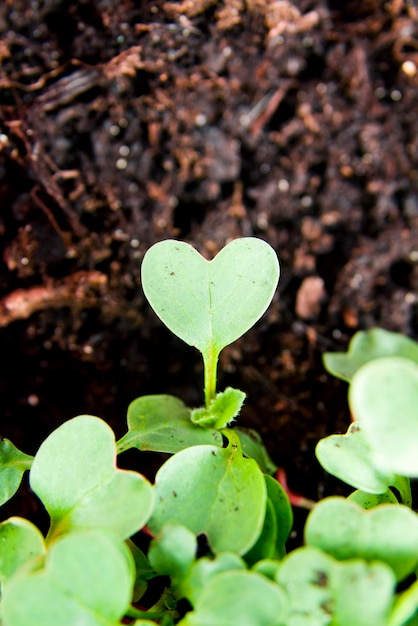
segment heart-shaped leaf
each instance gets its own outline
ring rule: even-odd
[[[15,494],[18,489],[25,471],[30,469],[33,457],[22,452],[16,448],[12,442],[4,438],[0,438],[0,506],[6,502]]]
[[[153,504],[153,489],[146,479],[136,472],[117,469],[115,465],[116,453],[116,446],[113,432],[105,422],[96,417],[84,415],[67,421],[51,434],[42,444],[34,459],[30,473],[30,484],[33,490],[43,502],[51,518],[50,537],[75,529],[92,528],[99,528],[111,530],[123,538],[127,538],[141,528],[146,522],[152,510]]]
[[[286,591],[290,606],[288,620],[282,624],[294,624],[298,626],[327,626],[334,624],[341,626],[386,626],[393,599],[395,583],[392,571],[383,563],[368,564],[360,560],[341,562],[336,561],[322,551],[312,547],[305,547],[295,550],[286,557],[278,570],[277,581]]]
[[[271,301],[279,279],[279,264],[276,253],[264,240],[249,237],[234,240],[224,247],[213,260],[207,261],[188,243],[172,240],[161,241],[150,248],[144,256],[141,272],[143,290],[154,311],[170,330],[188,344],[196,347],[202,353],[205,366],[205,393],[206,407],[215,396],[216,388],[216,366],[220,351],[248,331],[263,314]]]
[[[168,459],[157,473],[155,488],[156,502],[154,511],[147,525],[154,534],[159,533],[167,521],[176,522],[185,526],[197,535],[205,533],[211,548],[216,553],[226,550],[244,554],[256,540],[262,528],[266,504],[266,486],[262,472],[254,460],[242,458],[238,437],[231,431],[225,431],[231,439],[227,448],[204,445],[185,449]]]
[[[173,240],[167,240],[157,243],[147,251],[142,264],[142,283],[145,294],[153,309],[170,330],[190,345],[196,346],[203,354],[214,346],[218,352],[244,334],[261,316],[269,305],[279,279],[279,264],[274,250],[263,240],[251,237],[234,240],[224,247],[212,261],[207,261],[189,244]]]
[[[222,436],[218,431],[212,428],[202,428],[191,421],[191,410],[178,398],[174,396],[161,394],[144,396],[137,398],[129,405],[127,417],[129,432],[117,443],[118,454],[133,447],[143,450],[171,453],[175,453],[183,449],[194,445],[211,444],[222,446]]]
[[[14,577],[4,588],[2,600],[4,625],[23,626],[33,625],[52,626],[72,626],[79,624],[85,626],[117,626],[129,606],[131,599],[134,575],[134,565],[129,551],[125,544],[115,536],[101,531],[83,531],[69,534],[60,538],[51,546],[44,569],[35,571],[26,575]]]
[[[384,504],[368,510],[362,509],[353,502],[340,497],[330,497],[321,501],[309,515],[305,528],[305,540],[308,545],[315,546],[336,558],[341,560],[359,558],[369,561],[378,560],[384,562],[392,568],[398,581],[402,580],[418,568],[418,515],[407,507],[399,504]]]
[[[375,360],[361,367],[354,376],[349,391],[349,401],[351,410],[356,419],[360,421],[365,436],[373,452],[373,463],[382,472],[392,472],[406,476],[418,477],[418,365],[407,359],[399,357],[388,357]]]
[[[212,577],[207,584],[198,598],[193,612],[188,613],[184,619],[180,621],[179,626],[273,626],[287,623],[285,619],[287,614],[287,604],[285,594],[281,588],[258,573],[238,570],[239,571],[226,571]]]
[[[0,582],[2,586],[21,566],[37,560],[41,560],[46,555],[46,549],[44,539],[37,527],[27,520],[19,517],[12,517],[0,524]]]
[[[418,343],[403,335],[378,328],[375,328],[370,330],[357,332],[350,341],[347,353],[324,353],[324,364],[327,370],[335,376],[349,382],[355,373],[360,367],[368,362],[382,357],[397,356],[406,358],[418,364]]]
[[[395,484],[395,476],[393,472],[387,472],[377,469],[373,461],[373,452],[362,430],[359,422],[353,422],[345,435],[332,435],[320,440],[316,447],[316,455],[323,468],[329,473],[358,489],[374,494],[384,494],[390,486]]]

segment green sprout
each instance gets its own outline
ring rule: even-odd
[[[326,368],[349,383],[348,401],[354,419],[346,434],[335,434],[319,441],[315,452],[324,469],[356,489],[348,497],[332,496],[320,500],[309,514],[304,529],[304,544],[288,552],[293,516],[288,495],[275,476],[277,469],[257,433],[229,425],[239,412],[245,393],[234,389],[216,392],[217,363],[221,350],[248,330],[262,316],[276,289],[280,269],[275,252],[262,240],[246,238],[230,242],[212,261],[206,261],[189,244],[173,241],[159,242],[146,253],[142,269],[143,288],[156,313],[176,335],[201,351],[204,361],[204,408],[190,409],[180,399],[168,394],[143,396],[132,401],[127,412],[128,432],[117,442],[111,428],[100,418],[85,414],[66,421],[48,436],[33,457],[23,453],[8,440],[0,440],[0,505],[12,499],[27,471],[31,491],[41,502],[51,521],[45,536],[31,521],[15,516],[0,522],[0,626],[120,626],[126,622],[138,626],[391,626],[418,626],[418,517],[413,508],[410,479],[418,477],[418,343],[401,335],[378,329],[355,334],[347,353],[325,354]],[[118,468],[117,455],[133,447],[143,454],[154,452],[166,454],[152,482],[136,471]]]
[[[261,239],[249,237],[234,240],[224,247],[213,260],[207,261],[189,244],[173,240],[162,241],[151,247],[145,255],[142,265],[142,284],[145,295],[155,312],[170,330],[188,344],[195,347],[202,353],[204,364],[204,390],[206,410],[216,398],[217,363],[221,350],[239,338],[257,322],[269,305],[277,286],[280,272],[277,256],[271,246]]]

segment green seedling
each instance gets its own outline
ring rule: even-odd
[[[418,343],[407,337],[401,334],[392,332],[379,328],[375,328],[368,331],[360,331],[356,333],[350,342],[347,353],[324,353],[324,365],[329,372],[340,379],[350,382],[358,369],[363,365],[370,361],[384,357],[396,356],[405,358],[418,364]]]
[[[278,259],[273,249],[263,240],[249,237],[235,240],[226,245],[213,260],[207,261],[189,244],[172,240],[168,240],[157,243],[148,250],[143,260],[141,276],[144,292],[154,311],[171,331],[188,344],[195,347],[202,353],[204,364],[204,389],[206,410],[216,397],[217,363],[221,350],[239,338],[255,324],[266,310],[276,289],[280,274]]]
[[[2,593],[2,612],[5,625],[24,626],[30,624],[48,626],[73,626],[78,623],[95,626],[117,624],[125,614],[131,598],[134,576],[134,562],[127,547],[115,535],[95,530],[73,533],[58,539],[50,549],[46,558],[44,567],[13,577]]]
[[[418,457],[416,453],[416,443],[418,439],[418,364],[403,357],[384,357],[366,364],[356,372],[349,390],[349,402],[352,413],[360,423],[365,436],[372,449],[373,461],[378,469],[412,477],[418,477]]]
[[[325,470],[358,490],[366,494],[370,503],[370,495],[379,496],[385,501],[391,501],[394,497],[391,489],[396,489],[401,501],[411,507],[411,495],[410,482],[406,477],[396,474],[388,468],[377,467],[374,458],[373,450],[361,427],[359,422],[355,421],[349,427],[345,435],[333,435],[320,440],[316,447],[316,456]]]
[[[35,494],[40,498],[51,518],[51,525],[48,536],[48,541],[69,531],[95,528],[99,525],[125,539],[141,528],[146,522],[153,507],[154,493],[149,482],[135,472],[115,468],[116,446],[113,432],[103,421],[91,416],[80,416],[65,423],[48,437],[37,452],[30,471],[30,485]]]
[[[245,394],[235,389],[216,390],[216,369],[220,351],[250,328],[265,311],[277,284],[279,269],[276,253],[264,242],[251,238],[231,242],[210,262],[186,244],[172,241],[157,243],[145,256],[142,273],[144,289],[155,311],[173,332],[203,353],[205,406],[192,409],[171,395],[150,395],[135,399],[128,408],[128,433],[117,442],[111,428],[98,417],[82,415],[65,422],[46,439],[33,458],[19,451],[9,440],[0,441],[0,502],[11,500],[27,470],[32,491],[40,499],[51,519],[46,536],[30,521],[15,516],[0,523],[0,626],[120,626],[123,622],[141,626],[418,626],[418,519],[412,501],[410,478],[417,476],[418,441],[417,352],[414,341],[379,329],[355,335],[347,354],[325,356],[325,363],[335,374],[349,381],[349,404],[355,420],[345,435],[335,434],[319,442],[316,454],[325,469],[357,489],[346,498],[332,496],[317,503],[306,522],[303,547],[286,552],[294,518],[287,494],[273,476],[277,469],[257,433],[230,425],[239,413]],[[142,455],[156,452],[165,454],[152,484],[136,471],[119,469],[116,457],[132,447]],[[150,546],[142,552],[138,544]]]
[[[328,554],[340,560],[362,558],[368,562],[381,561],[391,567],[398,581],[402,581],[418,568],[418,516],[405,505],[384,504],[365,510],[353,502],[337,496],[327,498],[320,502],[312,512],[305,527],[305,544],[320,548]]]
[[[337,561],[320,549],[308,546],[296,550],[289,555],[278,568],[275,578],[276,582],[285,590],[288,601],[288,619],[282,622],[283,626],[293,625],[302,626],[387,626],[391,611],[395,586],[395,578],[391,569],[382,562],[367,563],[362,559],[354,559],[346,561]]]
[[[365,493],[385,496],[392,487],[399,494],[401,502],[411,506],[411,498],[409,478],[418,476],[418,458],[417,451],[418,427],[418,343],[401,335],[377,329],[356,334],[350,344],[347,354],[326,354],[324,358],[325,364],[331,372],[350,381],[349,394],[349,404],[355,422],[351,425],[346,435],[334,435],[319,442],[316,452],[319,460],[326,470]]]

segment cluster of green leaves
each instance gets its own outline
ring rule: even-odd
[[[171,395],[140,396],[128,408],[126,435],[117,442],[111,428],[98,417],[82,415],[65,422],[44,441],[34,457],[20,452],[9,440],[0,441],[0,505],[12,498],[28,470],[30,487],[49,513],[50,525],[46,537],[29,521],[15,516],[0,523],[0,625],[5,626],[114,626],[129,622],[135,625],[226,626],[418,626],[418,518],[412,507],[410,478],[418,476],[418,397],[418,343],[382,329],[356,334],[346,354],[325,354],[326,368],[349,382],[349,401],[355,420],[346,435],[334,435],[319,442],[316,455],[325,469],[357,489],[348,498],[332,497],[320,501],[307,518],[304,546],[286,554],[286,544],[294,522],[288,497],[274,476],[277,469],[256,433],[232,425],[246,396],[235,388],[216,393],[216,368],[220,350],[246,332],[264,314],[277,286],[280,268],[274,251],[262,240],[246,238],[232,241],[209,263],[185,242],[163,241],[147,251],[142,267],[142,286],[153,309],[174,333],[203,352],[205,406],[193,410]],[[151,483],[137,472],[117,468],[117,456],[130,449],[169,454]],[[142,529],[152,537],[145,553],[138,548],[137,533]]]

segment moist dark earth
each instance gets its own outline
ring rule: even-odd
[[[285,468],[292,488],[315,500],[332,488],[314,458],[315,443],[326,434],[345,431],[349,418],[345,385],[327,375],[322,364],[323,351],[344,350],[355,331],[377,326],[418,337],[418,9],[415,0],[185,0],[178,2],[118,0],[3,0],[0,6],[0,433],[33,455],[43,438],[66,419],[86,413],[103,417],[121,437],[126,430],[125,412],[130,401],[142,394],[173,393],[193,407],[203,403],[201,355],[171,335],[152,312],[141,291],[140,266],[145,251],[156,241],[172,237],[192,243],[206,258],[211,258],[231,239],[248,235],[263,238],[277,251],[281,264],[280,286],[267,313],[253,329],[222,353],[218,387],[237,386],[248,393],[239,423],[259,430],[275,463]],[[14,514],[35,515],[36,506],[23,492],[12,501]],[[151,457],[136,453],[131,461],[152,473]]]

